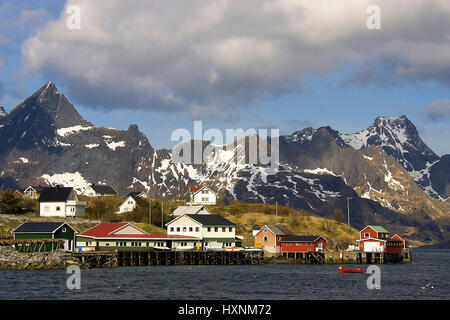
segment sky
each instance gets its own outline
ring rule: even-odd
[[[48,81],[52,81],[76,107],[84,118],[96,125],[125,129],[136,123],[155,148],[169,148],[177,143],[171,140],[171,133],[178,128],[193,129],[193,120],[202,120],[204,129],[279,129],[281,134],[289,134],[307,127],[329,126],[343,133],[352,133],[366,128],[379,116],[397,117],[405,114],[416,126],[424,142],[439,155],[450,153],[450,32],[450,0],[335,0],[325,1],[295,0],[252,0],[242,1],[220,0],[126,1],[116,0],[20,1],[0,0],[0,102],[8,112]],[[379,22],[379,28],[368,29],[367,20]],[[372,5],[379,7],[379,16],[367,9]]]

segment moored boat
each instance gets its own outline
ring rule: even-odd
[[[359,267],[358,267],[355,269],[344,269],[341,267],[339,267],[339,272],[342,273],[364,273],[364,270]]]

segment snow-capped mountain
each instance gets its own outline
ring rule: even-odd
[[[441,200],[447,199],[450,193],[434,190],[430,172],[438,169],[431,169],[440,162],[440,158],[423,142],[412,122],[403,115],[398,118],[378,117],[370,127],[357,133],[351,134],[338,134],[344,142],[355,149],[360,150],[373,145],[381,146],[386,153],[393,156],[409,173],[413,178],[424,190],[429,195],[437,198]]]
[[[337,208],[347,213],[347,198],[349,198],[352,226],[359,227],[372,223],[387,225],[394,231],[409,235],[410,239],[424,241],[450,238],[449,216],[450,203],[429,197],[418,185],[413,178],[426,190],[430,188],[441,195],[449,192],[448,157],[439,158],[421,140],[413,124],[403,116],[397,119],[379,118],[368,129],[354,135],[342,134],[329,127],[303,129],[287,136],[279,137],[280,165],[276,172],[270,172],[267,166],[259,164],[248,164],[249,150],[245,146],[246,138],[226,146],[213,146],[207,141],[201,141],[203,150],[210,148],[202,163],[195,165],[174,161],[170,149],[154,150],[147,139],[135,125],[130,125],[127,131],[96,126],[83,119],[72,104],[50,81],[0,120],[0,188],[23,188],[32,184],[61,184],[74,187],[81,192],[90,183],[111,185],[122,194],[132,190],[146,191],[153,197],[171,199],[186,198],[189,186],[206,183],[214,188],[225,203],[235,199],[248,202],[274,203],[307,210],[326,217],[332,216]]]

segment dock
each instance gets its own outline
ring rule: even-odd
[[[231,251],[186,251],[164,250],[153,250],[151,251],[103,251],[81,252],[73,253],[73,256],[79,259],[83,268],[111,268],[127,266],[145,266],[168,265],[243,265],[262,264],[264,260],[264,253],[261,251],[239,251],[235,252]]]

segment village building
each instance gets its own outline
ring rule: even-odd
[[[242,246],[242,237],[236,237],[235,233],[236,229],[236,225],[220,215],[208,214],[184,214],[167,223],[167,231],[168,235],[181,235],[195,237],[201,241],[203,249],[219,249],[229,247]]]
[[[25,222],[12,231],[15,240],[19,240],[30,239],[34,240],[39,239],[60,239],[64,240],[64,250],[73,250],[74,240],[75,242],[75,236],[77,232],[72,226],[65,222]],[[54,248],[47,248],[49,251]]]
[[[359,249],[361,252],[370,253],[378,253],[397,254],[401,254],[403,249],[403,245],[402,241],[390,238],[390,233],[384,227],[380,226],[376,226],[368,225],[360,231],[360,238],[361,239],[357,240]]]
[[[213,214],[204,206],[179,206],[172,212],[172,216],[176,217],[187,214]]]
[[[129,223],[101,223],[83,232],[76,235],[76,249],[79,251],[146,251],[156,249],[164,249],[191,250],[197,247],[199,239],[195,237],[183,235],[153,235],[146,232]]]
[[[397,234],[395,234],[395,235],[391,237],[391,239],[401,241],[402,243],[402,249],[405,250],[407,245],[406,246],[406,241],[401,237]]]
[[[132,212],[137,205],[138,200],[139,198],[138,196],[130,195],[119,205],[117,214],[118,213],[121,214],[121,213]]]
[[[29,186],[23,191],[23,195],[29,198],[34,199],[38,199],[40,195],[45,187],[46,186],[42,186],[38,185],[40,186]]]
[[[129,193],[125,195],[125,197],[129,197],[131,196],[135,198],[138,197],[142,198],[149,199],[149,198],[148,194],[144,192],[134,191],[133,192],[129,192]]]
[[[39,202],[39,210],[40,216],[47,217],[53,216],[60,217],[73,217],[80,216],[84,215],[87,203],[83,201],[79,201],[77,195],[75,191],[72,187],[64,187],[59,186],[55,187],[48,187],[44,188],[38,200]]]
[[[189,191],[190,195],[190,202],[187,204],[194,205],[216,205],[217,199],[217,194],[208,187],[204,185],[203,186],[197,187],[190,187]]]
[[[295,235],[287,226],[278,224],[280,225],[266,225],[260,228],[260,230],[254,233],[255,235],[255,247],[263,249],[266,253],[273,254],[281,254],[281,246],[282,242],[286,237],[290,235]]]
[[[306,253],[324,252],[326,249],[327,240],[321,236],[310,236],[294,235],[290,235],[281,240],[281,251],[283,255],[288,258],[292,257],[297,258],[304,258]]]
[[[106,185],[97,185],[93,184],[91,185],[90,185],[82,191],[81,195],[92,197],[113,196],[117,196],[117,192],[112,186]]]

